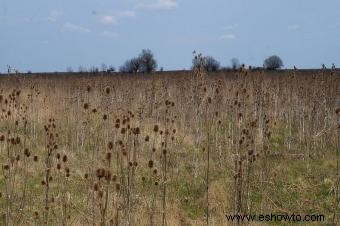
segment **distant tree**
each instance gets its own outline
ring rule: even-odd
[[[239,69],[240,65],[240,62],[238,58],[233,58],[229,61],[231,62],[232,69],[235,70]]]
[[[210,56],[208,56],[204,57],[204,59],[205,67],[206,71],[210,72],[214,72],[219,70],[220,68],[220,64],[217,60]]]
[[[283,63],[280,57],[276,55],[272,55],[274,56],[271,56],[266,59],[265,58],[264,64],[264,68],[271,70],[275,70],[280,68],[283,67]]]
[[[115,67],[112,65],[110,65],[107,69],[108,74],[109,73],[112,73],[116,71]]]
[[[157,62],[154,58],[154,56],[151,50],[147,49],[143,49],[138,58],[139,58],[140,64],[140,71],[145,73],[149,73],[156,70],[157,66]]]
[[[140,71],[142,66],[141,61],[139,57],[135,58],[133,58],[129,60],[126,61],[123,66],[121,66],[119,70],[120,72],[131,73],[136,73]]]
[[[215,59],[211,56],[205,56],[203,57],[200,55],[193,57],[193,64],[192,69],[202,66],[205,70],[209,72],[213,72],[219,70],[220,68],[220,63]]]

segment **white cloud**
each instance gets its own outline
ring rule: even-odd
[[[227,40],[231,40],[236,39],[236,36],[233,34],[224,34],[226,35],[222,35],[221,38],[222,39]]]
[[[117,22],[117,18],[115,16],[109,15],[105,15],[101,17],[100,22],[104,24],[116,24]]]
[[[300,26],[296,24],[292,25],[290,25],[288,26],[288,30],[299,30],[300,28]]]
[[[87,33],[91,32],[91,30],[87,28],[67,22],[67,24],[66,22],[62,28],[62,32],[74,32],[83,33]]]
[[[178,4],[176,0],[157,0],[150,3],[137,4],[136,8],[143,9],[160,10],[168,10],[172,9],[177,8]]]
[[[232,30],[236,29],[239,25],[238,24],[234,24],[232,25],[228,25],[230,26],[223,27],[223,30]]]
[[[105,14],[101,14],[100,18],[100,22],[104,24],[110,25],[115,24],[117,24],[120,19],[123,18],[127,17],[130,18],[135,17],[135,12],[132,10],[125,10],[123,11],[118,11]]]
[[[119,35],[117,33],[108,31],[104,31],[98,34],[102,37],[111,38],[116,37]]]
[[[132,10],[123,10],[125,11],[120,11],[115,13],[116,16],[119,17],[135,17],[135,12]]]
[[[54,10],[50,12],[48,17],[47,19],[52,22],[56,22],[58,18],[64,14],[65,13],[61,10]]]

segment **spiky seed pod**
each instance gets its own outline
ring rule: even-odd
[[[20,160],[20,156],[19,153],[16,157],[16,161],[19,161]]]
[[[156,148],[152,148],[152,152],[156,152]]]
[[[84,103],[83,107],[86,111],[89,107],[89,104],[88,103]]]
[[[116,191],[119,191],[121,186],[119,186],[121,185],[117,183],[116,186]]]
[[[340,112],[340,108],[337,108],[335,111],[336,114],[339,114]]]
[[[138,165],[138,164],[135,160],[133,163],[134,168],[135,167],[139,166]]]
[[[88,179],[88,174],[86,172],[84,175],[85,180],[86,179]]]
[[[158,125],[155,125],[153,130],[155,130],[153,131],[157,133],[159,130],[159,129]]]
[[[38,156],[36,154],[33,158],[33,159],[36,163],[38,160]]]
[[[9,170],[10,168],[11,167],[7,164],[2,167],[6,170]]]
[[[108,117],[105,113],[103,116],[103,120],[107,120]]]
[[[31,154],[29,150],[27,149],[29,148],[25,148],[24,151],[24,155],[25,153],[26,157],[30,157]]]
[[[112,153],[111,152],[107,152],[106,155],[106,160],[110,161],[112,157]]]
[[[112,150],[113,148],[113,142],[109,142],[108,145],[109,150]]]
[[[148,134],[145,138],[145,142],[148,142],[149,141],[149,137]]]
[[[154,174],[157,174],[158,170],[155,168],[153,171]]]
[[[154,184],[156,185],[154,186],[159,186],[157,185],[159,184],[157,180]]]
[[[0,141],[4,141],[5,140],[5,136],[4,135],[0,135]]]
[[[57,169],[60,170],[61,168],[61,164],[59,163],[57,163]]]
[[[86,91],[87,89],[87,92],[90,92],[91,90],[91,88],[88,84]]]
[[[208,97],[208,100],[207,98],[209,105],[212,101],[211,97]]]
[[[95,107],[93,110],[92,108],[92,113],[96,113],[97,111],[97,109]]]
[[[146,178],[144,176],[141,178],[143,182],[144,182]]]
[[[66,155],[63,155],[62,161],[65,163],[65,161],[66,163],[68,159]]]
[[[115,128],[119,129],[120,128],[120,124],[118,123],[116,123],[115,126]]]
[[[125,128],[121,128],[121,134],[125,134],[126,133],[126,129]]]
[[[107,93],[105,94],[110,94],[110,87],[106,87],[105,92]]]
[[[165,155],[167,154],[167,150],[165,149],[164,148],[162,152],[164,156]]]
[[[56,156],[57,159],[59,160],[61,157],[60,153],[57,153]]]
[[[148,165],[149,168],[153,168],[154,163],[153,160],[149,160]]]
[[[47,184],[46,183],[43,179],[41,182],[41,186],[42,184],[43,186]]]

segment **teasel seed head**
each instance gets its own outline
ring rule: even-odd
[[[106,160],[110,161],[112,157],[112,153],[111,152],[107,152],[106,155]]]
[[[110,141],[108,144],[109,151],[110,150],[114,149],[113,148],[113,142]]]
[[[107,93],[105,94],[110,94],[110,87],[106,87],[105,92]]]
[[[153,160],[149,160],[148,164],[149,168],[153,168],[154,163]]]
[[[63,155],[62,161],[65,163],[65,161],[66,163],[68,159],[66,155]]]

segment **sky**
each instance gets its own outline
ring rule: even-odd
[[[295,65],[299,68],[320,68],[323,63],[329,66],[333,63],[340,66],[340,0],[334,0],[201,0],[28,0],[0,0],[0,72],[5,72],[8,65],[20,71],[45,72],[65,71],[67,67],[71,67],[76,71],[81,66],[88,68],[92,66],[112,65],[118,68],[128,59],[138,55],[142,49],[150,49],[154,54],[159,66],[167,70],[179,70],[191,68],[194,49],[202,54],[212,56],[224,66],[230,66],[230,59],[235,57],[247,65],[262,66],[264,59],[274,54],[280,56],[286,68],[291,68]]]

